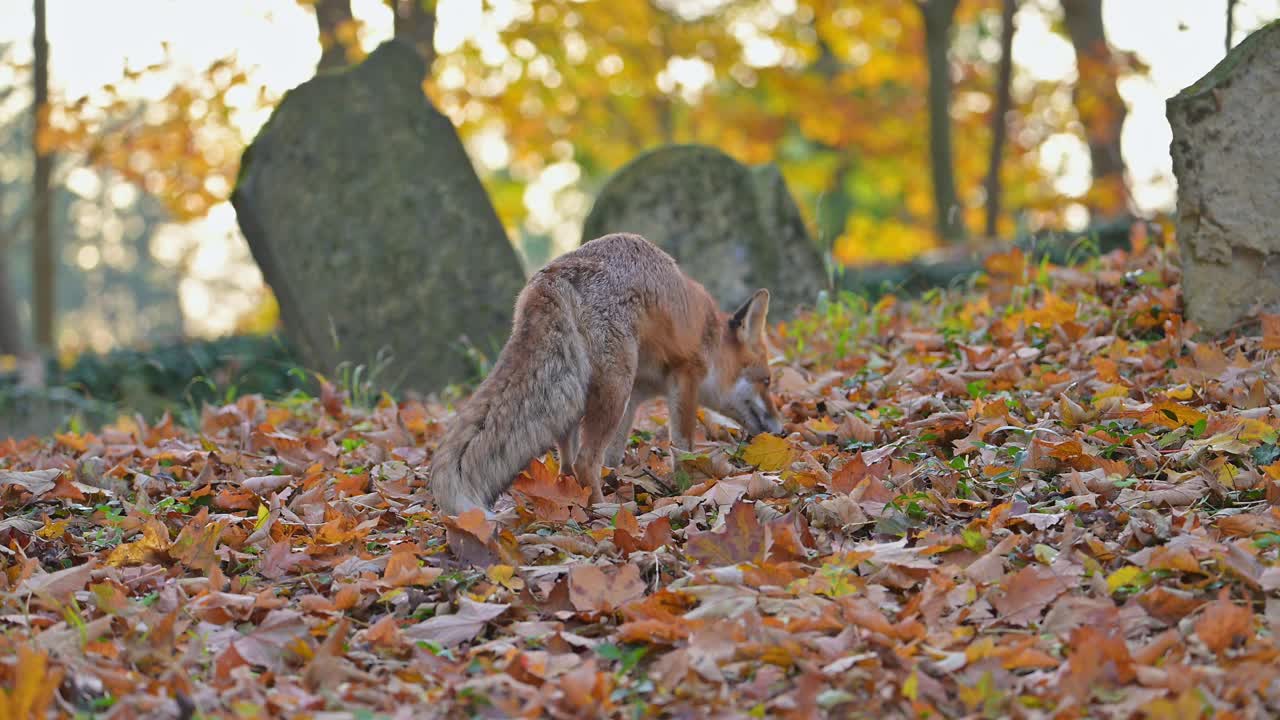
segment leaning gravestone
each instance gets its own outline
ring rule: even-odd
[[[450,121],[431,105],[420,87],[425,68],[416,51],[398,40],[379,46],[360,66],[319,75],[288,92],[245,154],[232,202],[252,253],[278,300],[285,329],[307,368],[329,374],[345,362],[371,367],[389,351],[391,359],[377,382],[428,393],[472,374],[462,339],[493,357],[508,333],[515,299],[524,282],[523,269]]]
[[[1183,290],[1189,318],[1210,332],[1228,329],[1255,304],[1280,304],[1280,20],[1253,33],[1202,79],[1167,102],[1167,114],[1173,133],[1171,152],[1178,185],[1177,210],[1177,238],[1182,252]]]
[[[642,155],[620,170],[601,190],[584,225],[584,242],[612,232],[639,233],[667,251],[727,309],[731,310],[762,286],[771,290],[771,317],[788,317],[800,305],[811,305],[826,282],[821,256],[810,239],[802,217],[776,166],[747,167],[716,149],[704,145],[667,146]]]

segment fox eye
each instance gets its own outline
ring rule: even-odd
[[[766,388],[770,387],[771,383],[771,378],[767,377],[765,377],[762,381],[763,386]]]

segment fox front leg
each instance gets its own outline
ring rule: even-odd
[[[672,455],[672,473],[679,471],[679,451],[693,451],[693,439],[698,403],[698,387],[701,380],[700,374],[689,370],[684,370],[676,374],[668,392],[668,400],[670,420]]]
[[[625,456],[625,451],[631,432],[637,407],[644,400],[634,393],[629,399],[616,433],[605,455],[604,464],[609,467],[617,467],[621,464]]]

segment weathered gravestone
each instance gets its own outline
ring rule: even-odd
[[[620,170],[601,190],[584,225],[583,242],[614,232],[635,232],[649,239],[672,255],[690,275],[703,284],[727,310],[737,306],[761,286],[771,290],[771,317],[787,317],[801,305],[812,305],[819,291],[827,286],[820,254],[808,235],[801,215],[776,166],[747,167],[716,149],[703,146],[666,146],[642,155]]]
[[[285,329],[306,367],[329,374],[343,362],[370,365],[387,349],[393,358],[378,381],[426,393],[473,374],[461,339],[494,356],[508,333],[515,299],[524,282],[523,269],[450,121],[431,106],[420,87],[425,68],[416,51],[401,42],[392,40],[376,49],[362,64],[340,72],[320,74],[289,92],[246,152],[232,202],[252,253],[279,302]]]
[[[1183,290],[1189,318],[1210,332],[1228,329],[1257,302],[1265,306],[1280,303],[1280,20],[1260,29],[1237,46],[1208,75],[1167,102],[1167,115],[1173,131],[1172,154],[1178,185],[1177,210],[1177,236],[1183,264]]]

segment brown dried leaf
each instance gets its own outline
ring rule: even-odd
[[[585,612],[613,612],[628,603],[644,596],[646,587],[641,577],[639,568],[632,563],[612,568],[609,573],[597,565],[585,565],[572,568],[569,575],[569,587],[570,601],[577,610]]]

